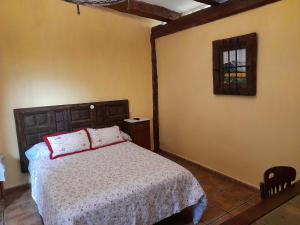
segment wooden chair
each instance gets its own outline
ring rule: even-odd
[[[296,171],[294,168],[285,166],[278,166],[269,169],[265,171],[264,176],[264,183],[260,183],[261,199],[266,199],[284,190],[289,187],[296,178]]]

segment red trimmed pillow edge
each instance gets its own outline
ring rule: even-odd
[[[61,157],[74,154],[83,152],[93,150],[92,147],[91,138],[89,134],[89,133],[86,128],[82,128],[75,131],[67,132],[60,132],[53,134],[45,135],[43,138],[43,139],[47,146],[49,151],[50,151],[50,159],[52,160]],[[61,135],[74,133],[84,130],[86,133],[90,144],[89,149],[85,149],[80,151],[76,151],[69,153],[61,154],[53,157],[53,149],[49,140],[47,139],[50,137],[60,136]]]

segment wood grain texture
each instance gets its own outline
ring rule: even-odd
[[[182,17],[165,25],[160,25],[152,28],[152,38],[157,38],[172,34],[190,28],[208,23],[227,17],[240,13],[253,9],[272,3],[276,2],[281,0],[253,0],[249,1],[241,0],[232,0],[219,5],[216,7],[212,7],[202,10],[196,12]]]
[[[118,101],[97,102],[78,104],[65,105],[41,107],[17,109],[14,110],[15,119],[19,149],[21,168],[22,172],[28,172],[28,161],[24,152],[37,143],[42,142],[45,135],[61,132],[71,131],[83,128],[100,128],[118,125],[122,130],[124,127],[124,119],[129,118],[129,109],[128,100],[122,100]],[[89,106],[94,106],[93,110]]]

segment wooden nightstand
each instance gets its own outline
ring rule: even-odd
[[[127,132],[133,140],[133,144],[134,143],[144,148],[151,150],[150,133],[150,119],[143,118],[139,120],[131,119],[124,120],[125,122],[125,132]]]

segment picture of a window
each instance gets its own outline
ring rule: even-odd
[[[257,49],[257,37],[256,33],[246,35],[222,40],[214,41],[213,44],[213,62],[214,68],[213,72],[214,78],[214,94],[237,95],[256,95],[256,71]]]

